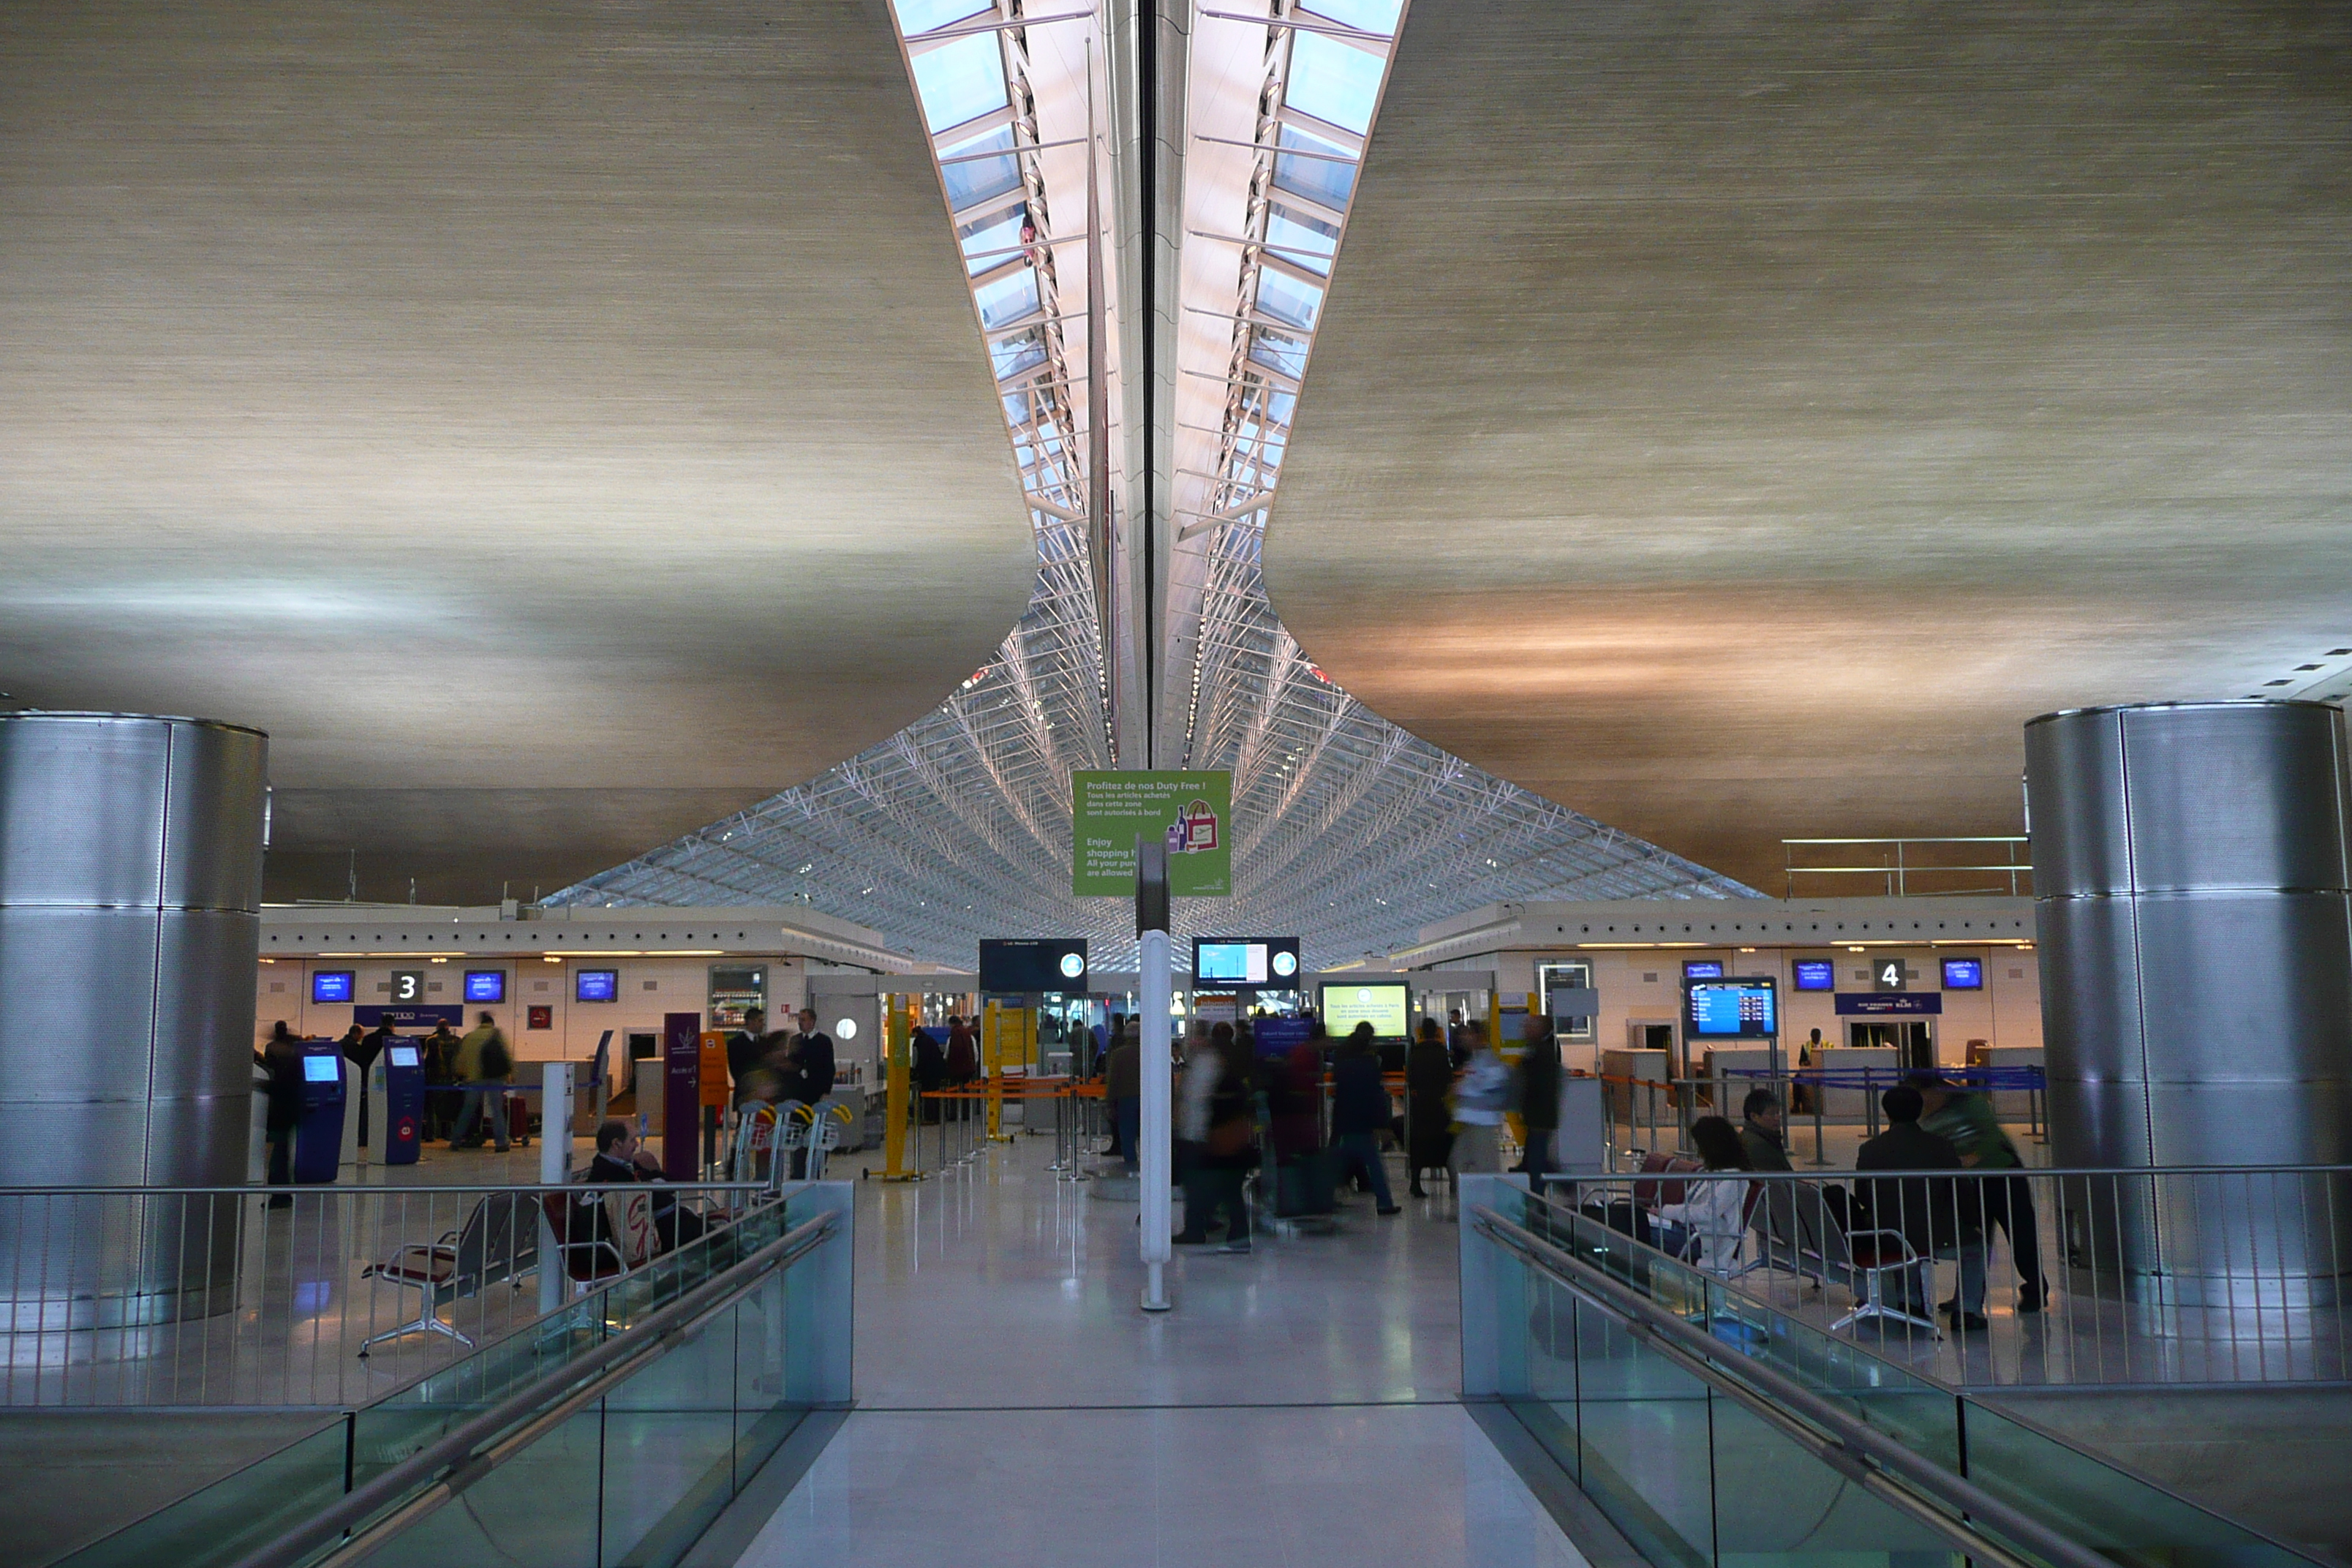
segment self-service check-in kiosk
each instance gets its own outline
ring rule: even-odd
[[[383,1162],[392,1165],[414,1164],[419,1160],[425,1115],[425,1082],[420,1050],[415,1043],[401,1041],[390,1044],[373,1070],[378,1081],[383,1110]]]
[[[327,1184],[336,1181],[344,1149],[347,1062],[334,1041],[306,1040],[301,1043],[301,1108],[297,1126],[292,1165],[293,1180],[299,1184]]]

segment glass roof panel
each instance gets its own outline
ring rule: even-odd
[[[1027,214],[1026,204],[1017,204],[1012,207],[957,226],[959,244],[967,259],[968,271],[974,274],[1005,264],[1012,258],[1004,254],[1021,246],[1021,231]]]
[[[1005,107],[1009,100],[1000,43],[996,35],[985,34],[959,38],[911,57],[917,92],[922,103],[928,128],[934,133]]]
[[[910,37],[942,27],[953,22],[992,12],[994,0],[893,0],[903,35]],[[1328,13],[1328,4],[1320,8]],[[1341,0],[1330,0],[1331,5]]]
[[[1323,139],[1286,124],[1279,131],[1279,145],[1331,156],[1311,157],[1276,156],[1274,183],[1277,188],[1286,190],[1336,210],[1345,210],[1352,193],[1357,166],[1344,158],[1345,150]]]
[[[1385,64],[1381,57],[1325,35],[1303,32],[1294,34],[1289,78],[1284,103],[1332,125],[1360,134],[1369,132]]]
[[[978,204],[1019,189],[1022,183],[1017,159],[1010,155],[1001,158],[975,158],[971,161],[942,163],[941,173],[949,204],[957,212],[966,211]],[[995,131],[941,148],[942,158],[958,158],[1004,148],[1009,153],[1015,142],[1010,127],[1000,127]]]
[[[1289,334],[1261,327],[1252,333],[1250,359],[1294,378],[1304,377],[1309,346],[1304,340]]]
[[[1303,9],[1313,15],[1361,31],[1388,35],[1394,35],[1402,5],[1402,0],[1309,0]]]
[[[1271,244],[1283,247],[1279,254],[1291,264],[1328,276],[1340,231],[1335,226],[1276,204],[1269,205],[1266,237]],[[1291,159],[1292,164],[1308,161]]]
[[[1041,332],[1033,330],[991,343],[991,353],[995,376],[1000,382],[1026,371],[1045,362],[1048,353]]]
[[[1318,286],[1298,279],[1272,267],[1260,269],[1256,305],[1262,313],[1302,329],[1312,330],[1322,301],[1323,290]]]
[[[974,289],[974,295],[984,325],[992,329],[1012,324],[1037,312],[1041,302],[1035,269],[1024,265],[1014,271]]]

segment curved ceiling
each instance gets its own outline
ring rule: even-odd
[[[1038,556],[930,155],[886,10],[869,2],[644,6],[414,3],[361,6],[16,6],[0,25],[0,684],[19,705],[203,713],[269,730],[278,801],[270,895],[343,897],[355,853],[362,897],[469,900],[562,884],[814,774],[930,710],[991,654],[1030,601]]]
[[[1338,264],[1264,560],[1274,605],[1313,658],[1384,716],[1490,771],[1776,893],[1784,837],[2020,832],[2021,722],[2050,708],[2125,700],[2341,691],[2352,662],[2352,12],[2286,4],[1888,8],[1412,0]]]

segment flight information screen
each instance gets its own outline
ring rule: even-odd
[[[488,971],[467,971],[463,984],[467,1003],[502,1003],[505,998],[506,973],[503,970]]]
[[[312,1003],[317,1004],[351,1004],[354,994],[354,975],[352,972],[317,972],[312,974]]]
[[[1835,964],[1832,960],[1798,960],[1793,963],[1794,985],[1798,991],[1817,992],[1833,991],[1835,986]]]
[[[1944,958],[1942,962],[1942,985],[1947,990],[1979,990],[1984,987],[1983,962],[1973,958]]]
[[[1772,1037],[1778,1033],[1776,988],[1770,979],[1695,980],[1688,985],[1687,1019],[1693,1036],[1709,1038],[1753,1038]]]
[[[1223,982],[1255,984],[1263,984],[1268,977],[1268,954],[1265,944],[1254,942],[1214,942],[1203,941],[1196,946],[1195,982],[1202,985]]]
[[[575,1000],[582,1003],[610,1003],[617,1000],[617,972],[613,970],[580,970],[575,973]]]

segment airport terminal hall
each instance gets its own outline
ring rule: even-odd
[[[2352,1568],[2352,0],[18,0],[0,19],[0,1565],[65,1568]]]

